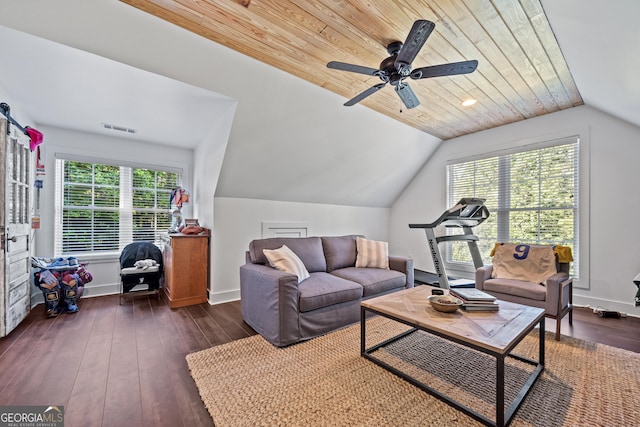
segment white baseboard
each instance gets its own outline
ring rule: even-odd
[[[98,285],[88,285],[84,287],[81,298],[85,298],[119,294],[121,285],[118,281],[118,283]],[[42,293],[39,289],[35,288],[32,292],[31,299],[31,308],[44,303],[44,298]]]
[[[574,292],[573,298],[573,302],[576,307],[584,307],[592,309],[599,309],[611,311],[617,311],[633,317],[640,317],[640,307],[636,307],[631,303],[625,303],[617,301],[605,300],[576,295]]]
[[[640,317],[640,307],[635,307],[634,304],[591,298],[574,294],[574,305],[577,307],[585,307],[593,309],[597,308],[606,310],[617,311],[633,317]],[[116,283],[90,286],[85,286],[82,297],[83,298],[120,294],[120,282]],[[209,304],[213,305],[240,300],[240,290],[220,292],[208,292],[208,300]],[[31,297],[31,306],[32,308],[45,302],[41,292],[33,291]]]
[[[85,286],[83,292],[82,298],[102,296],[111,295],[120,293],[121,283],[117,283],[113,284],[107,284],[92,286]]]
[[[235,301],[240,299],[240,289],[232,291],[220,292],[213,293],[209,289],[209,297],[208,299],[210,304],[214,305],[228,302]]]
[[[120,293],[120,288],[121,284],[118,282],[116,283],[97,285],[88,285],[84,287],[82,298],[86,298],[110,295],[116,295]],[[220,292],[208,292],[208,302],[213,305],[228,302],[235,301],[240,299],[240,291],[239,290]],[[31,306],[34,307],[45,302],[41,292],[33,291],[31,298]]]

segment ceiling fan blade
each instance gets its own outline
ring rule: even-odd
[[[426,20],[417,20],[414,23],[402,47],[398,53],[395,63],[396,69],[400,72],[409,68],[415,58],[435,27],[433,22]]]
[[[420,102],[413,91],[407,83],[402,83],[397,85],[395,89],[397,93],[403,102],[405,106],[409,109],[416,107],[420,104]]]
[[[369,96],[381,89],[387,84],[385,83],[380,83],[373,86],[362,92],[350,100],[345,103],[344,102],[344,106],[350,106],[354,105]]]
[[[454,75],[471,73],[476,70],[478,64],[478,60],[469,60],[460,62],[430,66],[414,69],[409,76],[413,79],[421,79],[435,77]]]
[[[367,75],[376,76],[380,74],[380,70],[368,67],[339,62],[335,61],[330,61],[332,62],[327,63],[327,68],[335,69],[345,71],[363,74]]]

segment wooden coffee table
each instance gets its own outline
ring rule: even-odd
[[[466,312],[460,309],[453,313],[442,313],[433,309],[428,300],[433,287],[425,285],[366,300],[361,303],[361,355],[486,425],[502,427],[509,424],[533,385],[544,369],[544,350],[545,318],[543,309],[503,301],[499,301],[500,310],[496,312]],[[432,388],[374,356],[375,351],[412,333],[421,330],[469,348],[474,349],[496,358],[496,417],[494,421]],[[365,348],[367,312],[375,313],[382,316],[412,326],[410,330],[369,348]],[[504,407],[505,357],[510,357],[535,366],[535,368],[506,412]],[[511,354],[516,345],[539,324],[539,352],[538,361]]]

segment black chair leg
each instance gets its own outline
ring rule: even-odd
[[[572,323],[573,311],[572,306],[569,311],[569,324],[572,325]]]

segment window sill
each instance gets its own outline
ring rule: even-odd
[[[93,254],[89,253],[87,254],[67,254],[59,256],[65,258],[67,257],[75,256],[80,263],[88,263],[93,264],[108,263],[119,262],[120,253],[115,253]]]

